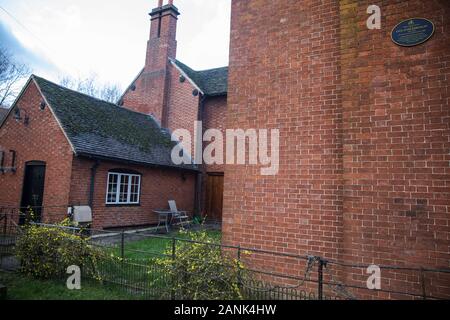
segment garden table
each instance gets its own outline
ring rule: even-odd
[[[163,223],[166,229],[166,233],[169,233],[172,220],[173,216],[173,212],[169,210],[153,210],[154,213],[158,215],[158,224],[157,228],[160,229],[158,228],[162,225]]]

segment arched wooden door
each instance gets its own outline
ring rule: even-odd
[[[41,221],[42,207],[43,201],[46,166],[45,162],[33,161],[26,163],[23,187],[22,192],[22,196],[21,205],[23,213],[29,214],[28,208],[31,208],[33,213],[33,219],[36,223]],[[23,215],[22,215],[20,220],[20,224],[23,224],[25,222],[26,218],[31,219]]]

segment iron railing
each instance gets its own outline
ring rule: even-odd
[[[119,258],[113,258],[107,255],[98,262],[98,271],[102,283],[119,287],[138,297],[146,299],[183,299],[181,292],[173,292],[167,297],[167,288],[171,280],[160,266],[155,263],[155,258],[177,260],[177,247],[182,244],[199,244],[226,254],[245,266],[243,270],[247,276],[238,281],[245,299],[268,300],[381,299],[450,299],[450,268],[413,267],[403,266],[377,265],[381,271],[381,289],[369,289],[366,284],[368,276],[367,269],[369,265],[334,260],[315,255],[302,255],[229,245],[218,243],[205,243],[180,237],[155,234],[155,229],[128,231],[109,231],[93,229],[84,229],[32,222],[36,226],[59,228],[89,237],[91,244]],[[14,254],[14,245],[22,227],[17,225],[17,215],[22,210],[9,211],[0,209],[0,252],[2,256]]]

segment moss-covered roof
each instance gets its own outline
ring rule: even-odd
[[[227,95],[228,89],[228,67],[224,67],[200,71],[196,71],[192,69],[186,65],[175,59],[170,60],[179,68],[201,89],[205,95],[210,96],[214,96]]]
[[[119,106],[60,86],[37,76],[33,77],[55,114],[72,145],[76,154],[84,156],[89,156],[105,158],[113,160],[122,160],[140,164],[173,167],[183,169],[196,170],[195,166],[188,165],[176,166],[171,160],[171,152],[176,143],[171,141],[170,133],[158,124],[153,117],[124,108]]]

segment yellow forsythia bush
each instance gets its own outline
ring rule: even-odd
[[[96,273],[96,261],[102,255],[101,251],[91,246],[86,239],[79,235],[70,233],[67,229],[55,227],[47,227],[32,225],[28,225],[24,229],[16,244],[16,256],[21,260],[21,272],[36,278],[45,279],[56,278],[66,274],[67,267],[74,265],[79,266],[85,272],[92,273]],[[59,225],[61,227],[67,226],[67,220]]]
[[[215,241],[210,238],[206,232],[203,231],[199,232],[187,232],[187,237],[195,242],[177,241],[175,259],[165,258],[156,259],[154,263],[162,269],[167,282],[164,287],[165,291],[161,298],[166,299],[173,297],[177,299],[188,300],[238,300],[243,299],[243,293],[241,285],[244,275],[244,264],[224,253],[220,247],[212,245]],[[165,252],[165,256],[173,256],[172,247]]]

